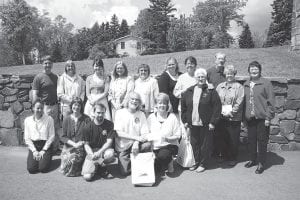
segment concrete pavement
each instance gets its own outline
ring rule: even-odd
[[[255,174],[255,167],[249,169],[243,168],[247,159],[245,149],[242,149],[239,159],[239,163],[233,168],[229,168],[224,164],[219,164],[213,159],[209,165],[209,169],[202,173],[191,172],[187,170],[183,171],[179,166],[175,166],[176,172],[174,177],[170,177],[166,176],[160,179],[154,187],[134,187],[131,183],[131,176],[123,179],[118,178],[117,170],[112,168],[111,171],[114,176],[110,175],[107,179],[99,178],[92,182],[85,182],[82,177],[65,177],[58,172],[60,161],[59,156],[53,157],[53,164],[51,172],[44,174],[40,174],[30,175],[26,170],[27,147],[5,147],[0,145],[0,200],[33,200],[37,199],[48,200],[77,200],[88,199],[107,200],[112,199],[133,200],[137,199],[148,200],[164,199],[197,200],[199,199],[210,200],[222,199],[227,200],[260,200],[258,199],[271,200],[300,199],[300,152],[268,152],[267,170],[263,174],[259,175]]]

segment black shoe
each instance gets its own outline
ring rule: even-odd
[[[99,167],[98,171],[99,171],[100,176],[103,178],[107,178],[109,174],[109,173],[106,167]]]
[[[261,166],[259,166],[255,171],[256,174],[262,174],[264,170],[265,169]]]
[[[249,161],[244,165],[247,169],[248,168],[252,167],[256,165],[255,162],[256,161]]]

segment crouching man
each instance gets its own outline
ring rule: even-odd
[[[84,148],[87,154],[82,168],[82,172],[83,178],[87,181],[91,181],[95,175],[99,171],[102,176],[107,176],[108,172],[104,165],[114,161],[115,159],[114,154],[114,150],[111,148],[115,134],[114,129],[114,125],[111,121],[104,119],[106,111],[106,107],[102,104],[96,104],[93,108],[94,116],[93,120],[88,124],[86,126],[83,130],[83,134]]]

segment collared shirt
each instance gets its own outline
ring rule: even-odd
[[[37,120],[32,116],[27,117],[24,121],[24,138],[25,142],[28,146],[31,151],[36,151],[36,149],[33,143],[33,141],[43,140],[46,141],[45,145],[42,149],[47,150],[50,146],[54,140],[55,136],[54,122],[52,118],[53,117],[48,116],[44,114],[39,120]]]
[[[208,83],[212,83],[215,88],[221,83],[226,81],[226,79],[224,73],[224,67],[212,67],[207,70],[207,79]]]
[[[203,124],[200,118],[200,116],[198,110],[199,104],[201,99],[202,89],[201,87],[195,86],[193,96],[193,101],[192,118],[192,125],[195,126],[203,126]]]
[[[73,77],[70,76],[65,73],[63,73],[58,79],[57,91],[57,95],[58,97],[61,101],[61,105],[69,105],[74,97],[78,97],[81,98],[82,102],[84,100],[85,90],[85,83],[83,79],[80,76],[76,75]]]
[[[153,143],[154,149],[158,149],[162,147],[166,146],[170,144],[178,145],[178,141],[176,140],[172,141],[171,143],[161,139],[163,137],[178,136],[178,139],[181,135],[181,131],[178,119],[177,118],[174,113],[169,113],[168,117],[162,121],[159,117],[157,113],[151,113],[147,120],[150,131],[149,136],[153,138],[154,138]]]
[[[115,125],[114,127],[117,133],[120,132],[130,135],[135,136],[139,136],[144,135],[149,133],[149,131],[146,118],[144,113],[140,111],[137,111],[134,113],[129,112],[127,108],[122,108],[124,109],[117,110],[115,120]],[[117,137],[116,136],[115,147],[117,151],[122,151],[127,149],[132,145],[134,141],[128,139]]]
[[[236,82],[231,83],[223,82],[224,83],[220,83],[216,89],[217,93],[218,92],[222,105],[222,106],[231,105],[232,107],[232,111],[233,117],[231,118],[229,118],[229,120],[238,121],[242,120],[243,108],[242,110],[244,98],[244,89],[242,85],[240,83]]]

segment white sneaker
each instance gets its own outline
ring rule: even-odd
[[[204,172],[206,170],[203,166],[199,166],[195,171],[198,173]]]

